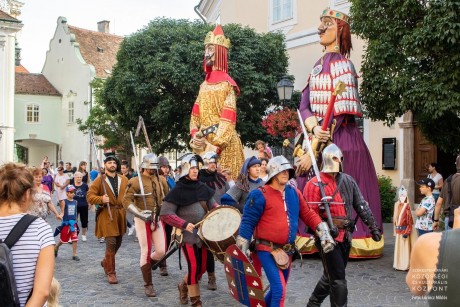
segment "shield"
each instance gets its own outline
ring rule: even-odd
[[[225,259],[224,264],[226,277],[229,287],[230,293],[235,300],[246,306],[255,307],[261,307],[266,306],[264,299],[264,293],[262,281],[260,277],[251,263],[244,253],[234,244],[226,249]]]

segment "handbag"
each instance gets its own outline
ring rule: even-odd
[[[287,269],[289,267],[290,261],[288,254],[281,248],[274,249],[271,253],[278,267],[283,270]]]

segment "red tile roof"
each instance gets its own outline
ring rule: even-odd
[[[93,65],[95,68],[97,77],[102,78],[107,78],[112,72],[113,67],[116,63],[116,56],[121,44],[123,40],[123,37],[107,33],[98,32],[79,28],[68,25],[70,32],[74,34],[78,43],[79,43],[82,56],[87,63]]]
[[[0,10],[0,20],[3,21],[7,21],[12,22],[19,23],[21,22],[17,19],[13,17],[5,12]]]
[[[18,94],[42,95],[53,96],[62,96],[45,77],[45,76],[41,74],[21,73],[15,73],[15,93]]]
[[[15,66],[15,72],[18,73],[30,73],[24,66],[20,65],[19,66]]]

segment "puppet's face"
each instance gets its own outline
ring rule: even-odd
[[[402,186],[399,190],[399,199],[401,203],[407,202],[406,201],[407,197],[407,190],[403,187]]]
[[[215,61],[215,46],[212,44],[207,44],[205,48],[205,57],[206,65],[207,67],[211,67],[214,65]]]
[[[329,46],[333,44],[336,44],[337,36],[337,23],[335,19],[334,18],[326,17],[322,17],[321,22],[318,28],[318,33],[320,37],[320,44],[324,46]]]

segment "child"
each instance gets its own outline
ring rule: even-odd
[[[417,217],[415,225],[419,236],[433,231],[433,218],[435,203],[434,198],[432,195],[432,190],[434,189],[435,185],[434,181],[429,178],[425,178],[416,182],[420,186],[420,190],[421,194],[425,195],[415,212]]]
[[[59,299],[61,287],[59,282],[54,276],[51,283],[51,286],[47,302],[47,306],[50,307],[59,307]]]
[[[62,228],[60,232],[60,240],[57,244],[55,248],[55,257],[57,257],[59,248],[63,243],[68,243],[71,239],[73,254],[72,259],[76,261],[80,260],[76,254],[78,238],[77,211],[77,201],[73,199],[74,197],[76,188],[72,185],[68,185],[66,188],[66,193],[67,199],[64,200],[60,206],[61,212],[60,216],[63,221],[61,226]]]

